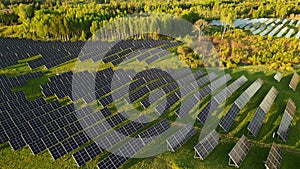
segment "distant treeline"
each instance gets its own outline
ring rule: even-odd
[[[294,17],[300,14],[300,8],[297,2],[291,3],[272,1],[268,3],[244,1],[198,1],[173,1],[169,3],[165,0],[149,2],[145,0],[141,1],[137,0],[128,2],[123,0],[110,2],[107,0],[92,0],[86,1],[70,0],[66,1],[54,0],[39,0],[29,3],[34,0],[9,0],[10,5],[4,5],[8,0],[0,4],[0,28],[0,36],[7,37],[17,37],[37,39],[48,40],[58,40],[67,41],[71,40],[75,41],[80,39],[83,40],[90,36],[99,28],[116,19],[130,14],[146,12],[159,12],[168,13],[185,19],[193,23],[200,19],[204,19],[208,21],[215,19],[219,19],[223,17],[238,18],[246,18],[269,17],[280,18],[292,16]],[[13,4],[20,1],[24,3]],[[26,2],[29,4],[24,4]]]

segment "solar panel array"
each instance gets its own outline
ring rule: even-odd
[[[220,78],[214,81],[213,81],[208,85],[195,92],[192,96],[187,99],[183,100],[181,103],[181,107],[175,112],[178,117],[181,118],[183,117],[191,111],[193,107],[194,107],[203,99],[212,93],[212,92],[217,90],[223,86],[229,81],[233,78],[228,74],[226,74]]]
[[[196,134],[196,130],[194,128],[190,123],[179,130],[174,134],[167,139],[166,141],[168,146],[170,150],[174,152],[178,149],[185,143],[193,136]]]
[[[226,101],[226,99],[230,96],[238,89],[248,81],[248,79],[244,76],[242,76],[236,80],[220,92],[213,97],[209,102],[201,111],[197,116],[197,118],[200,122],[204,124],[218,106]]]
[[[110,62],[114,65],[118,65],[119,64],[124,60],[128,60],[137,57],[136,59],[140,62],[144,61],[148,64],[149,64],[157,60],[152,58],[160,58],[166,56],[166,51],[163,49],[168,49],[173,47],[179,45],[179,43],[166,40],[146,40],[142,41],[128,40],[125,41],[121,41],[114,45],[105,55],[103,62],[106,63]]]
[[[249,87],[238,97],[234,103],[240,108],[238,109],[242,109],[247,103],[254,95],[262,86],[264,82],[259,78],[254,82],[253,83],[250,87]]]
[[[94,137],[102,134],[111,128],[113,128],[120,124],[124,122],[128,119],[128,118],[126,114],[127,113],[121,112],[107,119],[108,120],[103,122],[97,123],[102,120],[101,119],[99,115],[97,113],[98,121],[94,118],[94,114],[89,115],[82,119],[79,119],[77,123],[72,123],[76,125],[78,124],[81,126],[76,126],[75,131],[73,128],[73,135],[65,138],[63,137],[59,140],[60,139],[54,140],[53,139],[47,144],[46,142],[46,147],[50,147],[48,149],[54,159],[57,159],[70,152],[86,143],[92,139],[94,139]],[[57,154],[56,153],[56,149],[60,148],[58,147],[62,147],[65,151],[63,153]],[[90,129],[95,131],[94,135],[89,134]],[[51,135],[45,138],[42,138],[42,141],[46,140],[51,137]],[[65,128],[61,128],[61,129],[57,131],[60,132],[64,130],[66,130],[67,125]],[[102,116],[103,118],[106,116]]]
[[[194,147],[195,153],[195,158],[199,158],[198,157],[202,160],[204,160],[216,147],[219,143],[220,141],[220,137],[218,133],[214,130],[213,130]]]
[[[141,116],[133,121],[131,121],[125,125],[99,138],[93,138],[94,142],[83,148],[73,154],[73,157],[76,162],[78,166],[82,166],[97,156],[101,154],[106,150],[114,146],[119,143],[127,136],[129,136],[134,133],[143,128],[148,122],[147,118],[145,116]]]
[[[150,92],[150,91],[158,89],[163,89],[164,93],[168,92],[169,88],[163,87],[161,86],[165,86],[167,84],[173,84],[172,87],[174,90],[178,88],[178,86],[171,77],[163,73],[164,75],[163,77],[155,76],[151,75],[155,73],[156,72],[149,72],[148,76],[144,76],[137,74],[135,77],[134,82],[130,84],[129,88],[134,90],[129,94],[129,98],[126,98],[128,96],[125,96],[125,100],[129,103],[131,102],[135,102],[136,101],[142,97],[152,92]],[[184,75],[179,75],[189,73],[186,68],[178,71],[174,72],[173,71],[174,75],[178,75],[182,76]],[[128,89],[124,88],[124,84],[121,90],[120,94],[117,96],[121,97],[121,96],[126,94]],[[190,75],[193,76],[197,74],[201,75],[203,71],[199,71],[194,74]],[[142,105],[150,105],[148,104],[146,99],[146,101],[147,102]],[[180,94],[178,94],[177,93],[176,97],[178,96],[179,98]],[[122,90],[122,89],[126,89],[124,90]],[[152,78],[153,80],[150,79]]]
[[[138,136],[142,141],[144,145],[145,145],[152,141],[161,134],[165,132],[169,127],[170,129],[170,125],[166,120],[162,120],[161,122],[156,124],[150,128],[139,134]]]
[[[226,114],[221,120],[219,124],[220,127],[226,132],[228,132],[230,129],[235,120],[235,119],[240,111],[254,95],[262,86],[263,85],[263,81],[259,78],[254,82],[238,97],[234,103],[230,108]]]
[[[270,109],[278,94],[279,93],[275,87],[272,87],[259,106],[252,120],[249,124],[247,128],[250,132],[252,135],[257,136],[262,125],[266,115],[269,110]]]
[[[295,30],[291,27],[298,27],[300,23],[299,21],[295,23],[295,20],[290,20],[290,21],[286,19],[282,20],[283,19],[265,18],[254,18],[252,19],[247,18],[243,19],[236,19],[233,24],[235,28],[242,28],[248,30],[249,30],[255,35],[259,34],[261,36],[266,36],[264,35],[272,36],[290,38],[293,36],[295,36],[298,40],[300,36],[299,32],[295,35]],[[215,26],[223,26],[224,24],[219,20],[213,20],[210,24],[210,25]]]
[[[160,102],[155,108],[156,112],[160,114],[160,115],[164,113],[165,112],[176,103],[180,101],[180,98],[182,98],[191,93],[199,87],[203,86],[203,85],[208,83],[211,79],[215,79],[217,76],[214,74],[210,74],[208,75],[203,77],[191,83],[186,82],[188,83],[186,85],[182,84],[184,87],[179,90],[172,85],[169,85],[163,88],[163,91],[167,91],[164,93],[166,94],[170,93],[172,94],[168,95],[167,99],[168,101],[166,106],[164,102]],[[204,97],[210,93],[210,89],[209,86],[205,86],[204,88],[200,89],[199,93],[200,91],[202,94],[203,92],[202,97]],[[197,98],[194,96],[193,104],[194,103],[195,103],[201,99],[202,98]],[[224,80],[224,77],[219,80],[218,81],[218,82]],[[175,91],[176,92],[172,93],[171,92]]]
[[[266,161],[265,160],[265,165],[266,169],[280,169],[281,162],[283,155],[283,154],[280,148],[274,143],[273,143],[270,150]]]
[[[295,102],[291,99],[289,99],[289,100],[284,111],[284,113],[278,129],[277,132],[277,133],[282,140],[286,142],[287,142],[289,132],[290,128],[294,115],[294,114],[296,110],[296,106]]]
[[[4,68],[10,66],[18,64],[18,60],[26,59],[35,56],[40,55],[41,57],[28,61],[28,63],[31,68],[35,68],[44,65],[49,68],[56,66],[77,57],[81,49],[85,42],[57,42],[59,41],[54,42],[48,41],[49,42],[40,41],[36,41],[27,39],[11,38],[0,38],[1,47],[0,52],[1,59],[0,68]]]
[[[145,86],[133,92],[130,96],[125,98],[127,103],[132,103],[138,100],[147,94],[151,91],[155,89],[161,89],[162,86],[175,82],[177,79],[173,79],[172,76],[172,72],[170,77],[170,74],[166,72],[157,70],[156,72],[153,72],[153,69],[149,70],[147,70],[142,73],[144,74],[140,74],[137,76],[134,77],[137,78],[141,78],[145,79],[144,83],[136,87],[139,87],[145,84],[147,84]],[[188,76],[186,77],[194,77],[194,75],[198,75],[194,78],[198,78],[198,76],[203,76],[203,72],[201,70],[196,73],[198,74],[191,74]],[[173,72],[173,74],[177,73],[178,72]],[[178,80],[182,80],[184,79],[180,79]]]
[[[297,85],[298,87],[299,79],[299,75],[296,73],[294,73],[289,85],[290,89],[293,89],[291,90],[296,91]]]
[[[230,160],[229,161],[229,165],[232,165],[238,168],[242,165],[242,163],[246,157],[251,147],[251,145],[250,143],[244,135],[243,135],[236,144],[233,148],[228,155],[229,155]],[[233,162],[233,164],[230,163]]]
[[[158,123],[142,132],[137,136],[141,139],[133,138],[131,139],[120,147],[107,157],[104,159],[97,165],[99,169],[116,169],[120,167],[123,164],[130,158],[132,157],[140,151],[144,146],[148,144],[161,134],[165,132],[170,128],[170,124],[165,120],[163,120]]]
[[[159,122],[150,127],[146,117],[142,116],[134,120],[130,120],[125,112],[112,112],[106,107],[113,103],[112,94],[117,95],[119,99],[124,99],[130,104],[139,101],[146,109],[152,105],[148,96],[152,96],[159,99],[153,101],[159,101],[155,108],[158,113],[162,114],[174,105],[181,102],[181,108],[174,113],[180,118],[187,114],[204,98],[221,88],[233,78],[228,74],[219,78],[214,72],[204,76],[203,70],[191,73],[188,68],[177,71],[168,70],[164,72],[157,69],[149,69],[138,75],[134,70],[120,70],[115,71],[111,68],[107,68],[92,74],[87,71],[74,73],[68,72],[48,78],[50,82],[41,86],[44,97],[55,95],[59,99],[68,97],[73,101],[81,99],[87,103],[91,103],[96,99],[102,107],[98,112],[87,106],[76,110],[73,104],[62,105],[57,99],[49,103],[42,98],[29,102],[23,92],[12,92],[12,88],[26,85],[28,80],[45,75],[40,72],[31,73],[14,77],[8,77],[0,74],[0,144],[8,142],[15,151],[27,145],[33,154],[38,154],[45,150],[49,152],[54,160],[58,159],[67,154],[73,152],[73,157],[78,166],[82,166],[93,159],[102,154],[107,153],[107,149],[114,148],[126,141],[123,145],[98,164],[98,168],[117,168],[170,128],[170,124],[165,120]],[[0,64],[0,68],[17,64],[19,60],[38,55],[41,56],[27,62],[32,69],[45,65],[48,68],[54,67],[75,58],[79,55],[80,62],[89,59],[95,62],[101,59],[103,63],[119,64],[124,60],[135,59],[140,62],[151,64],[170,54],[165,50],[180,44],[177,42],[162,40],[158,41],[150,40],[141,41],[127,40],[115,44],[108,42],[86,42],[105,45],[100,48],[93,44],[80,52],[83,42],[73,43],[29,41],[13,39],[0,39],[0,41],[9,44],[15,43],[18,50],[27,46],[28,50],[17,51],[8,45],[1,46],[0,56],[4,58],[4,62]],[[202,115],[197,118],[204,123],[214,110],[247,81],[246,77],[242,76],[212,98],[202,111]],[[263,84],[259,78],[237,99],[223,119],[226,124],[224,130],[228,131],[238,113]],[[167,144],[171,151],[175,151],[193,136],[196,132],[192,125],[186,125],[166,140]],[[209,155],[218,144],[220,140],[218,133],[214,130],[194,147],[196,154],[203,160]],[[296,108],[294,103],[289,102],[282,121],[277,133],[286,140],[289,126],[287,122],[293,115]],[[268,28],[260,34],[266,35],[276,25],[268,25],[275,21],[267,19],[263,20],[254,20],[249,24],[243,22],[236,24],[249,29],[254,26],[259,29]],[[242,160],[240,152],[245,153],[246,140],[236,148],[242,138],[228,155],[235,161],[235,165],[240,165]],[[270,91],[256,112],[266,113],[270,107],[276,94]],[[80,90],[95,82],[90,79],[96,79],[95,88],[91,91],[84,91]],[[72,83],[76,76],[82,83],[74,87]],[[139,134],[134,138],[126,142],[127,137]],[[126,86],[133,89],[129,94],[126,90]],[[257,22],[262,22],[263,26],[256,26]],[[116,89],[110,89],[113,83]],[[74,89],[78,95],[73,96]],[[227,115],[233,119],[226,120]],[[112,82],[113,75],[117,80]],[[168,94],[165,100],[161,99]]]
[[[37,154],[47,149],[55,160],[80,147],[84,147],[73,155],[79,167],[104,152],[104,148],[113,146],[121,141],[126,137],[143,128],[147,123],[147,119],[139,118],[126,124],[109,133],[109,128],[113,128],[127,121],[126,113],[122,112],[117,114],[113,114],[105,107],[113,102],[111,95],[114,92],[122,96],[123,89],[124,85],[132,80],[132,84],[135,89],[146,84],[146,88],[154,89],[162,85],[174,82],[155,71],[154,74],[145,72],[140,78],[133,79],[134,71],[113,70],[109,68],[93,74],[86,71],[75,73],[69,72],[54,76],[49,78],[50,82],[41,86],[44,97],[55,95],[58,98],[68,97],[74,101],[81,98],[88,104],[94,100],[92,91],[82,93],[79,89],[85,87],[93,83],[90,79],[96,79],[96,99],[100,99],[99,102],[104,108],[100,111],[94,112],[91,108],[85,107],[76,111],[73,104],[66,105],[62,105],[56,100],[50,103],[47,102],[43,99],[39,99],[29,102],[23,92],[12,92],[11,88],[26,85],[26,81],[30,79],[43,76],[40,72],[13,77],[0,76],[1,93],[0,136],[0,144],[8,141],[14,150],[16,150],[28,145],[33,154]],[[147,57],[139,57],[145,53],[138,52],[140,55],[131,56],[131,53],[140,49],[154,48],[161,49],[167,49],[178,45],[178,42],[148,40],[150,41],[132,41],[131,45],[128,41],[124,41],[112,47],[109,42],[105,43],[108,48],[113,47],[105,54],[102,62],[106,63],[110,62],[114,65],[118,64],[124,59],[130,59],[136,57],[141,58],[139,61],[145,61],[149,64],[167,55],[167,52],[157,52],[151,51]],[[33,49],[28,45],[31,41],[26,43],[30,49],[35,50],[34,55],[28,54],[25,58],[37,55],[42,55],[36,59],[28,61],[29,67],[34,68],[44,65],[48,68],[53,67],[74,58],[81,49],[80,43],[57,43],[53,45],[49,43],[38,42],[34,47],[46,49],[42,51]],[[163,121],[139,134],[139,139],[142,146],[143,146],[156,137],[167,130],[170,126],[167,121]],[[96,50],[93,48],[83,50],[79,59],[83,61],[91,58],[93,62],[101,59],[99,53],[92,52]],[[13,60],[7,59],[4,66],[16,65],[18,60],[24,58],[12,57],[17,59]],[[75,88],[71,85],[75,77],[79,78],[81,84]],[[191,77],[197,78],[203,75],[202,70],[194,73]],[[117,87],[117,91],[110,91],[110,83],[114,83]],[[183,78],[178,81],[184,83],[189,82],[192,78]],[[183,72],[173,72],[175,77],[184,76]],[[132,93],[135,98],[131,101],[139,100],[138,93]],[[112,82],[112,75],[117,75],[117,82]],[[79,96],[73,96],[71,92],[75,90],[79,93]],[[125,81],[119,77],[126,77]],[[89,43],[99,43],[97,42],[86,42]],[[104,117],[107,121],[102,121]],[[117,50],[123,50],[119,53]],[[143,93],[147,95],[148,91]],[[53,46],[48,48],[47,45]]]

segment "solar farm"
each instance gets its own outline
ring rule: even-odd
[[[236,19],[233,24],[234,27],[237,28],[248,30],[254,35],[267,36],[271,37],[284,38],[294,38],[299,39],[300,37],[300,32],[299,28],[300,24],[300,20],[277,19],[273,18],[259,18],[251,19],[247,18],[245,19]],[[219,20],[213,20],[210,24],[213,26],[223,26],[224,24]]]
[[[280,73],[261,66],[240,67],[235,69],[209,71],[202,69],[177,68],[169,59],[175,50],[182,43],[171,40],[123,40],[117,43],[92,41],[90,46],[97,47],[101,44],[101,48],[85,48],[83,42],[49,42],[10,38],[0,38],[0,86],[0,168],[12,167],[21,168],[98,168],[102,169],[121,168],[267,168],[294,168],[300,165],[300,141],[299,80],[300,71]],[[257,34],[281,37],[300,37],[295,28],[287,29],[286,25],[298,27],[300,22],[270,19],[235,20],[235,27],[248,29]],[[149,158],[135,158],[146,153],[153,147],[160,149],[166,148],[164,153]],[[203,128],[216,119],[220,120],[217,126],[199,140],[199,136]],[[118,67],[124,60],[135,65],[145,65],[150,67],[139,73],[134,67]],[[195,119],[195,123],[180,124],[175,119],[183,119],[189,115]],[[133,117],[129,113],[128,105],[132,105],[139,112]],[[96,71],[81,68],[87,66],[96,67]],[[158,118],[154,120],[149,118],[149,113]],[[75,70],[76,63],[81,65]],[[124,106],[122,112],[117,109]],[[74,86],[77,79],[80,83]],[[168,67],[163,71],[160,67]],[[214,21],[213,25],[221,24]]]

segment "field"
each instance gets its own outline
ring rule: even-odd
[[[200,131],[202,126],[196,122],[197,130],[197,134],[175,153],[171,152],[167,152],[154,157],[142,159],[132,159],[125,163],[121,168],[232,168],[228,166],[228,154],[238,139],[244,134],[250,139],[252,146],[248,155],[243,163],[241,168],[255,168],[259,169],[264,167],[263,161],[266,160],[271,144],[274,141],[280,145],[284,152],[282,164],[282,168],[290,169],[300,166],[300,146],[299,135],[300,125],[299,121],[300,115],[300,110],[298,107],[295,114],[287,143],[272,138],[272,134],[277,131],[288,98],[292,98],[297,104],[300,97],[299,87],[295,93],[287,88],[293,72],[283,72],[284,77],[280,83],[275,82],[273,77],[277,70],[271,70],[263,66],[246,66],[233,69],[226,69],[225,72],[230,73],[233,79],[231,82],[244,74],[249,80],[241,89],[234,93],[227,101],[223,115],[238,96],[254,81],[260,77],[265,82],[263,86],[240,113],[235,122],[231,130],[228,134],[223,132],[218,127],[217,131],[221,134],[222,140],[215,150],[210,154],[206,160],[202,161],[198,159],[194,159],[194,151],[193,147],[197,144]],[[8,143],[6,143],[0,146],[0,168],[76,168],[75,162],[69,154],[55,161],[52,160],[50,155],[46,150],[37,156],[32,155],[29,148],[27,147],[17,151],[12,151]],[[271,109],[268,113],[261,130],[257,138],[249,135],[247,127],[253,116],[257,107],[272,86],[276,87],[279,91],[279,95],[276,99]],[[48,77],[52,76],[57,73],[67,72],[73,69],[74,63],[75,62],[71,61],[58,67],[47,69],[40,68],[33,71],[42,71],[46,76],[30,80],[27,86],[14,89],[16,91],[23,90],[29,99],[34,99],[42,96],[41,92],[40,85],[48,82]],[[20,74],[27,73],[31,71],[26,65],[25,60],[18,65],[5,69],[0,70],[0,74],[6,74],[13,76]],[[109,154],[105,153],[85,165],[81,168],[95,168],[96,164]],[[68,102],[68,99],[62,99],[61,102],[64,103]],[[175,113],[170,111],[169,114]],[[54,98],[46,98],[50,100]]]

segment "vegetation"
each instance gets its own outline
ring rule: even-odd
[[[194,24],[199,18],[208,20],[220,18],[228,24],[232,24],[232,19],[237,18],[276,17],[280,18],[285,17],[290,17],[297,18],[300,8],[297,1],[293,1],[286,3],[282,1],[278,2],[274,0],[268,3],[251,2],[247,1],[242,2],[234,1],[223,1],[225,2],[207,0],[205,1],[181,1],[170,3],[162,0],[158,2],[140,1],[131,1],[127,2],[121,1],[115,1],[108,4],[109,0],[92,0],[86,1],[72,0],[74,1],[66,0],[57,1],[55,0],[41,0],[37,1],[25,0],[9,0],[0,3],[0,17],[1,25],[5,28],[0,35],[5,36],[47,40],[60,40],[65,41],[74,40],[84,40],[92,35],[97,29],[118,18],[126,15],[144,12],[162,12],[171,14],[185,19]]]

